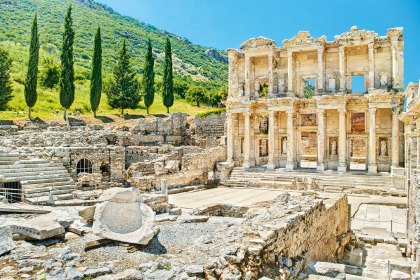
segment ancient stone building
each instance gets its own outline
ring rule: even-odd
[[[417,262],[417,271],[420,271],[420,238],[420,186],[420,91],[419,84],[410,83],[407,88],[405,94],[407,107],[405,112],[399,118],[404,122],[405,132],[405,160],[406,174],[405,185],[408,192],[409,204],[408,231],[407,231],[409,239],[411,243],[408,249],[412,253],[413,257]]]
[[[300,32],[290,40],[284,40],[282,46],[277,46],[273,40],[260,37],[251,39],[241,45],[240,50],[229,49],[229,94],[227,102],[227,147],[228,161],[246,169],[260,165],[266,165],[269,170],[280,168],[291,170],[298,168],[316,168],[320,171],[335,170],[342,172],[349,170],[368,170],[369,173],[388,172],[400,167],[404,162],[403,127],[400,123],[399,115],[403,110],[404,45],[402,28],[389,28],[385,37],[376,33],[352,27],[351,30],[334,37],[334,41],[327,41],[326,37],[314,38],[306,31]]]

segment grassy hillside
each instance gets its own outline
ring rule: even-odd
[[[91,60],[93,49],[93,37],[98,25],[101,25],[103,41],[104,77],[108,76],[112,69],[122,40],[126,39],[132,59],[133,68],[141,75],[143,66],[147,40],[151,38],[156,58],[155,71],[159,79],[163,72],[163,57],[164,43],[167,36],[171,39],[174,58],[174,70],[177,79],[186,81],[190,84],[200,84],[209,89],[215,89],[226,84],[227,76],[227,64],[205,55],[206,47],[194,45],[186,39],[177,36],[131,18],[120,15],[104,5],[96,3],[90,0],[0,0],[0,46],[8,51],[13,60],[12,76],[14,87],[14,98],[9,104],[10,110],[16,112],[27,110],[23,95],[23,85],[28,57],[28,50],[31,22],[35,13],[38,12],[38,18],[41,48],[40,62],[46,57],[53,57],[57,64],[59,59],[62,37],[64,14],[69,4],[73,4],[73,12],[74,26],[76,33],[75,45],[76,81],[76,99],[70,110],[85,113],[90,112],[88,96]],[[35,114],[47,116],[60,109],[57,88],[52,91],[38,87],[39,98],[34,110]],[[191,112],[202,111],[200,108],[194,109],[183,100],[177,99],[172,111],[183,110]],[[99,110],[103,112],[115,112],[106,105],[105,93],[103,97]],[[151,111],[156,112],[161,107],[164,113],[160,98],[158,95]],[[0,118],[13,114],[0,112]]]

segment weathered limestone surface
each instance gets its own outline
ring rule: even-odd
[[[45,215],[22,221],[8,221],[4,224],[9,226],[13,233],[19,234],[26,237],[37,240],[42,240],[61,235],[65,233],[65,228],[55,221],[50,217]]]
[[[12,238],[12,230],[7,226],[0,226],[0,256],[13,250],[16,246]]]
[[[168,135],[182,136],[186,134],[187,124],[187,114],[183,113],[171,113],[169,117],[165,118],[144,119],[140,119],[137,125],[130,130],[133,132],[143,134]]]
[[[96,207],[94,217],[93,232],[104,238],[135,244],[147,245],[154,236],[153,228],[155,221],[155,215],[152,209],[141,201],[138,191],[132,188],[127,189],[117,188],[112,188],[105,191],[103,195],[98,199],[102,202]]]

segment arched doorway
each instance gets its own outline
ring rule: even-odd
[[[78,161],[76,168],[76,174],[83,173],[81,172],[88,173],[92,173],[93,171],[92,164],[90,160],[84,158]]]

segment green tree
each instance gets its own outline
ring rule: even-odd
[[[147,54],[146,54],[144,70],[143,78],[144,96],[144,102],[146,109],[148,115],[149,113],[149,109],[152,104],[153,104],[154,98],[154,75],[155,77],[154,70],[154,60],[151,42],[149,38],[148,43]]]
[[[59,65],[56,64],[53,58],[49,57],[48,57],[43,60],[43,69],[40,76],[40,83],[42,87],[48,88],[51,90],[59,83],[60,79],[60,70]]]
[[[37,85],[38,75],[39,53],[39,40],[37,19],[37,15],[36,13],[32,24],[31,35],[31,39],[29,51],[29,56],[28,69],[24,89],[25,100],[28,107],[29,107],[28,114],[29,119],[32,120],[31,114],[32,108],[36,103],[37,99]]]
[[[173,72],[172,57],[171,44],[169,38],[166,39],[165,50],[164,72],[163,83],[163,103],[164,105],[167,109],[167,113],[169,113],[169,108],[173,106],[174,102],[174,97]]]
[[[90,100],[91,108],[94,114],[94,117],[96,117],[96,112],[99,106],[101,97],[102,87],[102,59],[101,32],[100,27],[98,27],[94,42],[94,50],[92,64],[91,86],[90,87]]]
[[[137,108],[138,104],[142,97],[139,94],[140,85],[135,73],[131,68],[130,63],[130,57],[127,51],[126,42],[124,39],[123,45],[113,71],[113,78],[110,80],[105,92],[108,98],[108,103],[111,108],[121,108],[121,114],[124,115],[124,109],[127,108],[133,109]]]
[[[193,86],[188,89],[186,93],[186,99],[188,102],[195,103],[197,106],[198,107],[200,106],[200,102],[203,102],[205,99],[205,92],[204,88],[197,86]]]
[[[176,96],[180,98],[185,99],[185,96],[187,91],[189,87],[188,83],[183,81],[179,79],[174,79],[173,90]]]
[[[12,91],[12,87],[10,77],[10,73],[12,65],[12,61],[6,51],[0,48],[0,110],[5,110],[7,106],[7,103],[13,98]]]
[[[61,59],[61,67],[60,90],[60,103],[64,110],[64,119],[67,120],[66,110],[70,108],[70,107],[74,101],[75,88],[74,83],[74,68],[73,47],[75,34],[73,29],[72,10],[72,6],[70,5],[66,13],[65,18],[63,40]]]
[[[309,80],[304,80],[304,98],[310,99],[311,98],[315,95],[315,86],[308,81]]]

